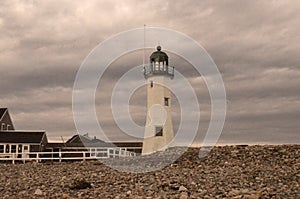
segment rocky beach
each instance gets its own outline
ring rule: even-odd
[[[199,148],[190,148],[177,160],[162,169],[145,173],[131,173],[119,171],[111,168],[107,164],[117,164],[125,170],[141,162],[131,158],[119,159],[114,163],[108,159],[105,165],[99,161],[69,162],[51,162],[39,163],[33,162],[12,164],[0,162],[0,197],[9,199],[18,198],[140,198],[247,198],[300,198],[300,145],[293,145],[255,146],[224,146],[214,147],[207,156],[199,159]],[[157,164],[156,158],[166,162],[182,148],[172,148],[167,155],[161,154],[143,156],[142,166]]]

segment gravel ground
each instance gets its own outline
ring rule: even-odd
[[[7,198],[90,198],[207,198],[300,198],[300,145],[281,145],[279,146],[230,146],[214,147],[208,156],[200,159],[198,155],[199,149],[191,148],[177,160],[163,169],[146,173],[128,173],[115,170],[97,161],[52,163],[21,163],[13,165],[9,163],[0,163],[0,198]],[[161,161],[167,161],[181,148],[173,148],[164,159],[162,154],[157,154]],[[124,162],[119,164],[123,168],[136,165],[137,161],[129,158]],[[150,164],[156,156],[144,156],[144,165]]]

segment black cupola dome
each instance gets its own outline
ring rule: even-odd
[[[165,62],[166,65],[168,65],[168,57],[166,53],[162,51],[161,50],[161,46],[157,46],[157,51],[153,52],[150,57],[150,63],[155,62]]]

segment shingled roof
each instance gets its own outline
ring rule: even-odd
[[[11,118],[9,112],[7,108],[0,108],[0,118],[1,126],[1,130],[13,130],[15,129]]]
[[[68,140],[67,141],[66,143],[76,143],[80,142],[89,143],[105,143],[104,141],[94,138],[89,137],[88,134],[83,135],[77,134],[73,136]]]
[[[41,143],[43,139],[48,139],[43,137],[47,135],[46,134],[45,131],[0,131],[0,143],[35,143],[39,144]]]
[[[0,108],[0,122],[2,118],[7,110],[7,108]]]
[[[71,147],[116,147],[111,143],[107,143],[101,140],[96,138],[92,138],[87,135],[89,134],[82,135],[76,134],[78,135],[75,135],[66,142],[66,146]]]

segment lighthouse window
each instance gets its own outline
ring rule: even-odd
[[[155,70],[159,70],[159,63],[157,62],[155,62]]]
[[[169,98],[165,97],[164,100],[164,104],[165,106],[169,106]]]
[[[156,128],[155,126],[155,136],[163,136],[163,128],[161,126],[157,126]]]
[[[150,86],[152,89],[153,85],[153,81],[150,82]]]

